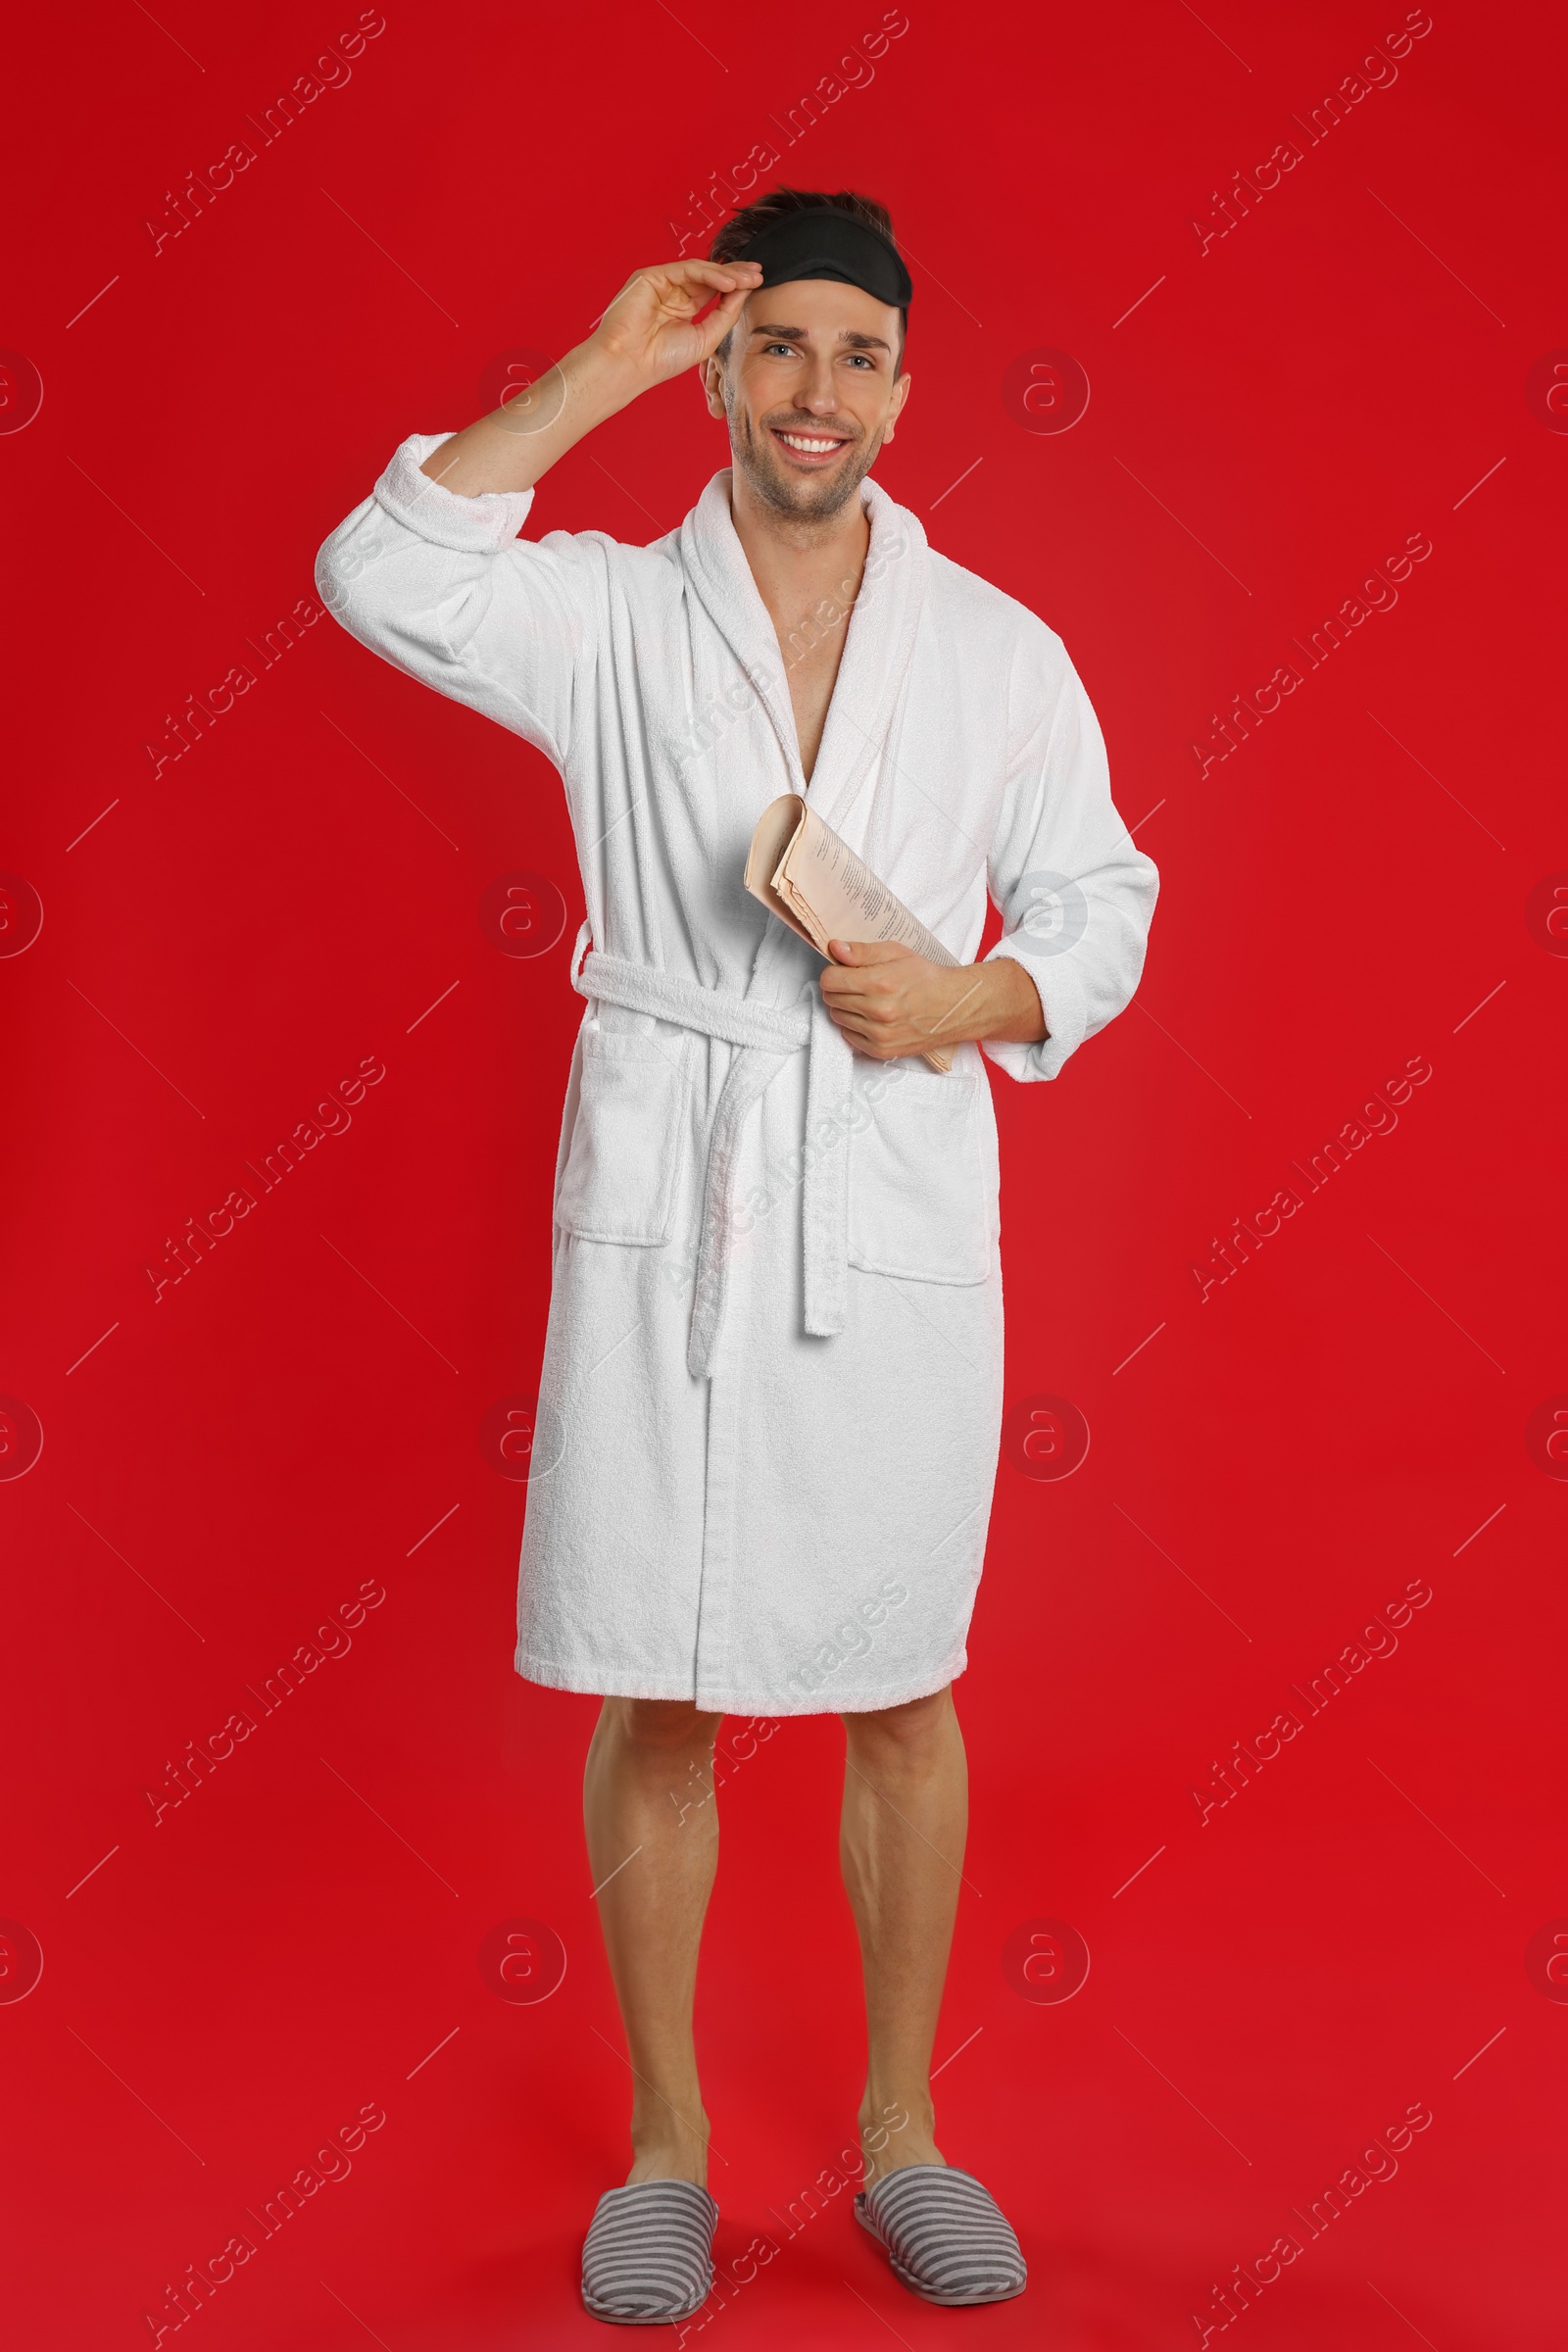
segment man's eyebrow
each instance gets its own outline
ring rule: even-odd
[[[799,326],[778,324],[758,324],[751,329],[752,337],[762,336],[770,339],[803,342],[808,339],[808,330]],[[892,350],[886,339],[858,330],[842,329],[836,338],[839,343],[861,349]]]

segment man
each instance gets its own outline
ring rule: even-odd
[[[714,2207],[692,2031],[694,1976],[717,1846],[710,1768],[720,1717],[839,1713],[848,1734],[841,1858],[863,1959],[868,2043],[858,2217],[888,2249],[903,2283],[940,2303],[999,2301],[1026,2283],[1017,2239],[984,2187],[936,2148],[929,2070],[966,1833],[966,1765],[950,1685],[962,1668],[998,1457],[1003,1358],[996,1125],[981,1054],[1017,1080],[1045,1080],[1127,1003],[1139,979],[1157,879],[1114,812],[1098,723],[1058,639],[1024,608],[930,551],[920,523],[868,477],[910,398],[903,358],[911,287],[884,208],[860,196],[776,189],[727,221],[708,258],[639,270],[583,341],[520,399],[455,434],[414,435],[319,556],[320,594],[363,643],[544,750],[564,778],[588,912],[571,967],[587,1004],[571,1063],[556,1176],[553,1281],[521,1565],[517,1671],[541,1684],[604,1695],[585,1772],[588,1850],[634,2076],[629,2178],[601,2199],[584,2249],[584,2302],[599,2318],[637,2323],[688,2317],[709,2294]],[[732,454],[676,531],[645,549],[594,532],[517,539],[542,473],[605,417],[692,368]],[[827,963],[741,888],[748,841],[763,808],[793,789],[960,959],[950,968],[890,945],[834,944]],[[1006,928],[975,963],[990,891]],[[946,1075],[922,1058],[933,1044],[956,1049]],[[970,445],[941,427],[956,471]]]

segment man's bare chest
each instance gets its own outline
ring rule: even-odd
[[[844,650],[844,631],[841,625],[804,653],[780,634],[803,771],[809,781],[824,729]]]

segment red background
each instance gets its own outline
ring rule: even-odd
[[[1039,1482],[1004,1460],[961,1706],[975,1819],[940,2047],[940,2142],[997,2189],[1033,2265],[1022,2302],[941,2314],[900,2290],[839,2198],[790,2239],[775,2220],[850,2140],[862,2062],[852,1932],[836,1877],[837,1724],[786,1723],[732,1778],[700,2005],[723,2264],[767,2230],[780,2253],[691,2339],[709,2345],[1048,2343],[1075,2352],[1190,2346],[1214,2282],[1253,2260],[1412,2102],[1434,2121],[1226,2331],[1257,2352],[1472,2352],[1559,2341],[1564,2004],[1526,1945],[1568,1907],[1559,1845],[1562,1484],[1526,1423],[1568,1384],[1561,1348],[1561,950],[1530,894],[1567,863],[1552,695],[1567,439],[1529,371],[1560,347],[1561,20],[1437,0],[1431,31],[1315,145],[1293,127],[1404,12],[1168,0],[1010,15],[911,2],[908,27],[768,175],[881,194],[914,257],[911,409],[878,474],[946,551],[1059,628],[1104,722],[1118,805],[1164,878],[1142,994],[1052,1087],[995,1086],[1003,1133],[1010,1398],[1068,1397],[1093,1435],[1071,1478]],[[144,2317],[367,2102],[386,2124],[188,2323],[210,2348],[588,2344],[575,2265],[594,2197],[623,2173],[628,2080],[590,1900],[577,1802],[593,1701],[525,1686],[510,1666],[523,1489],[480,1449],[485,1414],[537,1380],[559,1106],[576,1017],[565,954],[504,956],[479,911],[496,878],[525,868],[581,904],[557,779],[533,751],[383,666],[324,620],[265,670],[247,653],[310,588],[314,553],[408,433],[467,422],[497,355],[573,344],[635,264],[668,255],[690,201],[879,20],[625,0],[589,12],[389,4],[385,31],[179,235],[153,249],[166,192],[213,162],[355,16],[289,4],[237,16],[167,0],[34,16],[6,165],[7,344],[41,374],[42,410],[0,445],[9,509],[12,792],[0,861],[42,901],[42,932],[1,966],[9,1138],[3,1389],[39,1418],[42,1455],[0,1493],[12,1564],[3,1610],[10,1829],[0,1907],[42,1946],[42,1981],[1,2014],[16,2339],[72,2352],[151,2341]],[[547,478],[535,522],[649,539],[676,522],[726,452],[686,382],[619,416]],[[1434,552],[1236,754],[1201,776],[1189,745],[1415,532]],[[1414,1579],[1433,1591],[1398,1640],[1205,1824],[1190,1791]],[[334,1137],[156,1300],[145,1269],[366,1056],[387,1071]],[[1189,1269],[1413,1056],[1434,1074],[1230,1282],[1201,1299]],[[156,1824],[145,1792],[361,1585],[387,1594],[337,1656]],[[543,2004],[501,2000],[476,1965],[483,1937],[521,1915],[562,1937],[566,1979]],[[1041,1917],[1069,1922],[1093,1963],[1068,2002],[1023,1999],[1003,1947]],[[1092,395],[1070,431],[1026,430],[1004,379],[1038,349],[1072,354]],[[1213,193],[1294,137],[1302,159],[1230,234],[1199,249]],[[257,684],[155,778],[165,716],[246,662]]]

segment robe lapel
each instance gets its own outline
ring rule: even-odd
[[[861,489],[870,515],[870,539],[864,575],[852,616],[808,797],[812,808],[858,850],[863,848],[869,810],[863,788],[876,769],[902,700],[926,591],[928,545],[920,521],[867,477]]]
[[[806,793],[792,706],[777,638],[735,530],[729,507],[730,468],[714,475],[680,526],[679,543],[685,576],[710,620],[731,649],[768,716],[789,770],[790,790]]]

